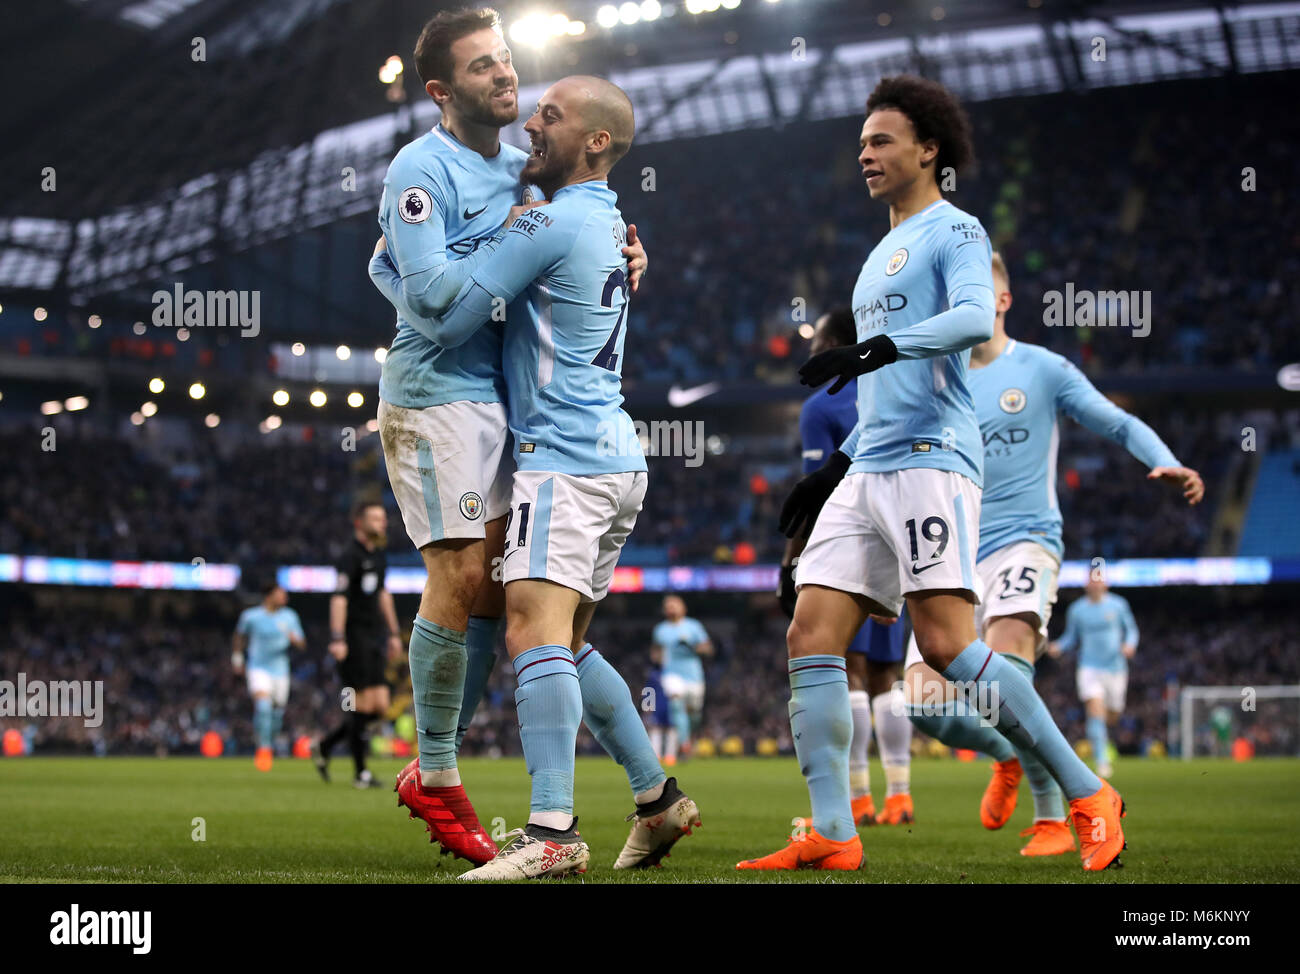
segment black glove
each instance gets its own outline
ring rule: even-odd
[[[799,370],[800,383],[816,388],[832,378],[839,377],[829,390],[829,394],[835,394],[853,379],[897,361],[898,353],[895,344],[887,335],[880,334],[856,345],[836,347],[820,353],[807,361]]]
[[[779,529],[788,538],[795,537],[805,526],[810,530],[823,505],[848,470],[852,460],[844,453],[837,450],[822,467],[797,482],[784,504],[780,516]]]
[[[790,564],[781,564],[779,571],[779,580],[778,589],[776,593],[779,604],[788,617],[793,618],[797,595],[794,580],[794,572],[799,560],[797,556]]]

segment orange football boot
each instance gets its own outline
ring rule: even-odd
[[[869,826],[875,824],[876,811],[872,797],[869,793],[851,800],[851,809],[854,822],[856,826]]]
[[[914,811],[912,797],[908,794],[901,794],[886,797],[885,808],[875,817],[875,823],[889,825],[909,824],[914,822]]]
[[[273,761],[273,753],[271,748],[265,747],[261,747],[256,750],[254,763],[257,770],[264,772],[268,772],[272,769]]]
[[[848,840],[838,842],[827,839],[810,827],[807,831],[798,831],[790,838],[786,847],[764,857],[742,861],[735,866],[739,870],[789,870],[806,869],[851,871],[863,868],[865,859],[860,838],[856,835]]]
[[[1047,856],[1063,854],[1075,850],[1074,839],[1067,824],[1062,820],[1039,820],[1020,832],[1021,837],[1032,836],[1031,840],[1019,851],[1022,856]]]
[[[990,830],[1001,829],[1011,817],[1017,804],[1019,785],[1023,776],[1022,766],[1016,757],[1002,762],[994,762],[992,778],[986,788],[980,804],[980,816],[983,826]]]
[[[1075,831],[1079,838],[1082,863],[1085,871],[1099,871],[1112,866],[1122,867],[1119,854],[1127,846],[1120,821],[1126,814],[1126,806],[1118,792],[1103,779],[1101,788],[1093,795],[1070,801],[1070,814]]]

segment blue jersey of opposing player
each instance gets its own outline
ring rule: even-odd
[[[707,633],[701,623],[690,617],[683,617],[675,622],[667,620],[660,621],[653,630],[652,643],[661,649],[663,660],[660,669],[664,675],[675,675],[687,682],[698,683],[704,680],[703,666],[695,647],[708,640]]]
[[[1040,347],[1010,339],[1000,355],[986,366],[971,370],[969,383],[984,444],[984,486],[980,522],[980,559],[1003,547],[1021,541],[1034,541],[1062,558],[1062,521],[1056,494],[1056,469],[1059,434],[1057,413],[1065,413],[1093,431],[1119,443],[1148,468],[1181,465],[1151,427],[1111,403],[1064,357]]]
[[[471,341],[504,304],[508,306],[505,345],[508,414],[518,468],[585,476],[647,470],[645,460],[632,420],[622,408],[621,367],[627,327],[626,227],[617,206],[617,196],[603,179],[568,185],[556,191],[550,204],[524,212],[477,253],[461,262],[473,271],[434,329],[442,345],[454,348]]]
[[[897,345],[896,363],[858,377],[858,427],[840,448],[853,459],[849,472],[888,472],[917,467],[954,471],[981,485],[983,451],[967,380],[970,347],[991,338],[995,316],[990,243],[979,220],[941,199],[893,227],[867,257],[854,289],[852,303],[859,342],[884,333]]]
[[[387,243],[387,252],[402,281],[402,288],[385,294],[399,309],[397,333],[384,361],[379,396],[396,407],[421,408],[457,401],[504,402],[504,382],[501,362],[503,334],[500,322],[491,322],[458,347],[450,348],[436,341],[426,321],[444,308],[464,282],[450,274],[458,259],[472,253],[497,233],[512,207],[526,194],[518,179],[528,157],[524,150],[502,143],[496,156],[488,158],[462,144],[440,125],[401,149],[388,168],[378,219]]]
[[[803,471],[806,475],[819,468],[853,430],[857,421],[857,402],[845,388],[832,396],[826,387],[816,391],[803,402],[800,417],[800,431]],[[901,638],[903,627],[901,623],[891,627],[882,626],[869,619],[861,626],[847,650],[864,654],[875,660],[903,659]]]
[[[244,609],[237,621],[236,631],[247,639],[246,661],[249,669],[265,670],[276,676],[287,676],[289,672],[289,649],[291,637],[304,638],[301,622],[295,610],[286,606],[270,612],[262,604]]]
[[[1137,646],[1139,634],[1130,606],[1125,599],[1111,592],[1105,592],[1099,601],[1093,602],[1086,597],[1078,599],[1068,608],[1066,619],[1066,629],[1057,645],[1061,651],[1079,650],[1078,666],[1119,673],[1127,669],[1127,661],[1122,651],[1123,645]]]

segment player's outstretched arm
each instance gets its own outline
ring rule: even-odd
[[[1060,358],[1059,363],[1062,373],[1058,393],[1058,404],[1061,409],[1089,429],[1118,443],[1149,469],[1147,479],[1167,481],[1179,487],[1189,504],[1196,505],[1204,497],[1204,484],[1198,472],[1181,464],[1169,448],[1150,426],[1110,401],[1068,360]]]

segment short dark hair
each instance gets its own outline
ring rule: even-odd
[[[868,116],[877,110],[894,109],[906,116],[914,127],[918,142],[935,140],[939,145],[935,168],[936,182],[947,167],[958,172],[975,160],[970,122],[966,113],[954,95],[940,83],[912,75],[900,75],[881,79],[868,98],[865,111]]]
[[[457,40],[483,29],[500,30],[501,20],[497,11],[489,7],[477,8],[466,8],[439,12],[425,24],[415,47],[414,56],[417,73],[426,85],[430,80],[451,81],[454,69],[450,48]]]
[[[265,598],[277,589],[282,587],[278,580],[278,573],[273,573],[271,577],[265,580],[261,588],[262,597]]]
[[[355,502],[351,509],[351,518],[353,522],[361,518],[366,510],[372,507],[377,507],[384,508],[384,504],[380,501],[371,499],[372,500],[360,500]]]
[[[854,317],[850,308],[846,306],[838,306],[826,312],[826,332],[836,347],[853,345],[857,343],[857,332]]]

